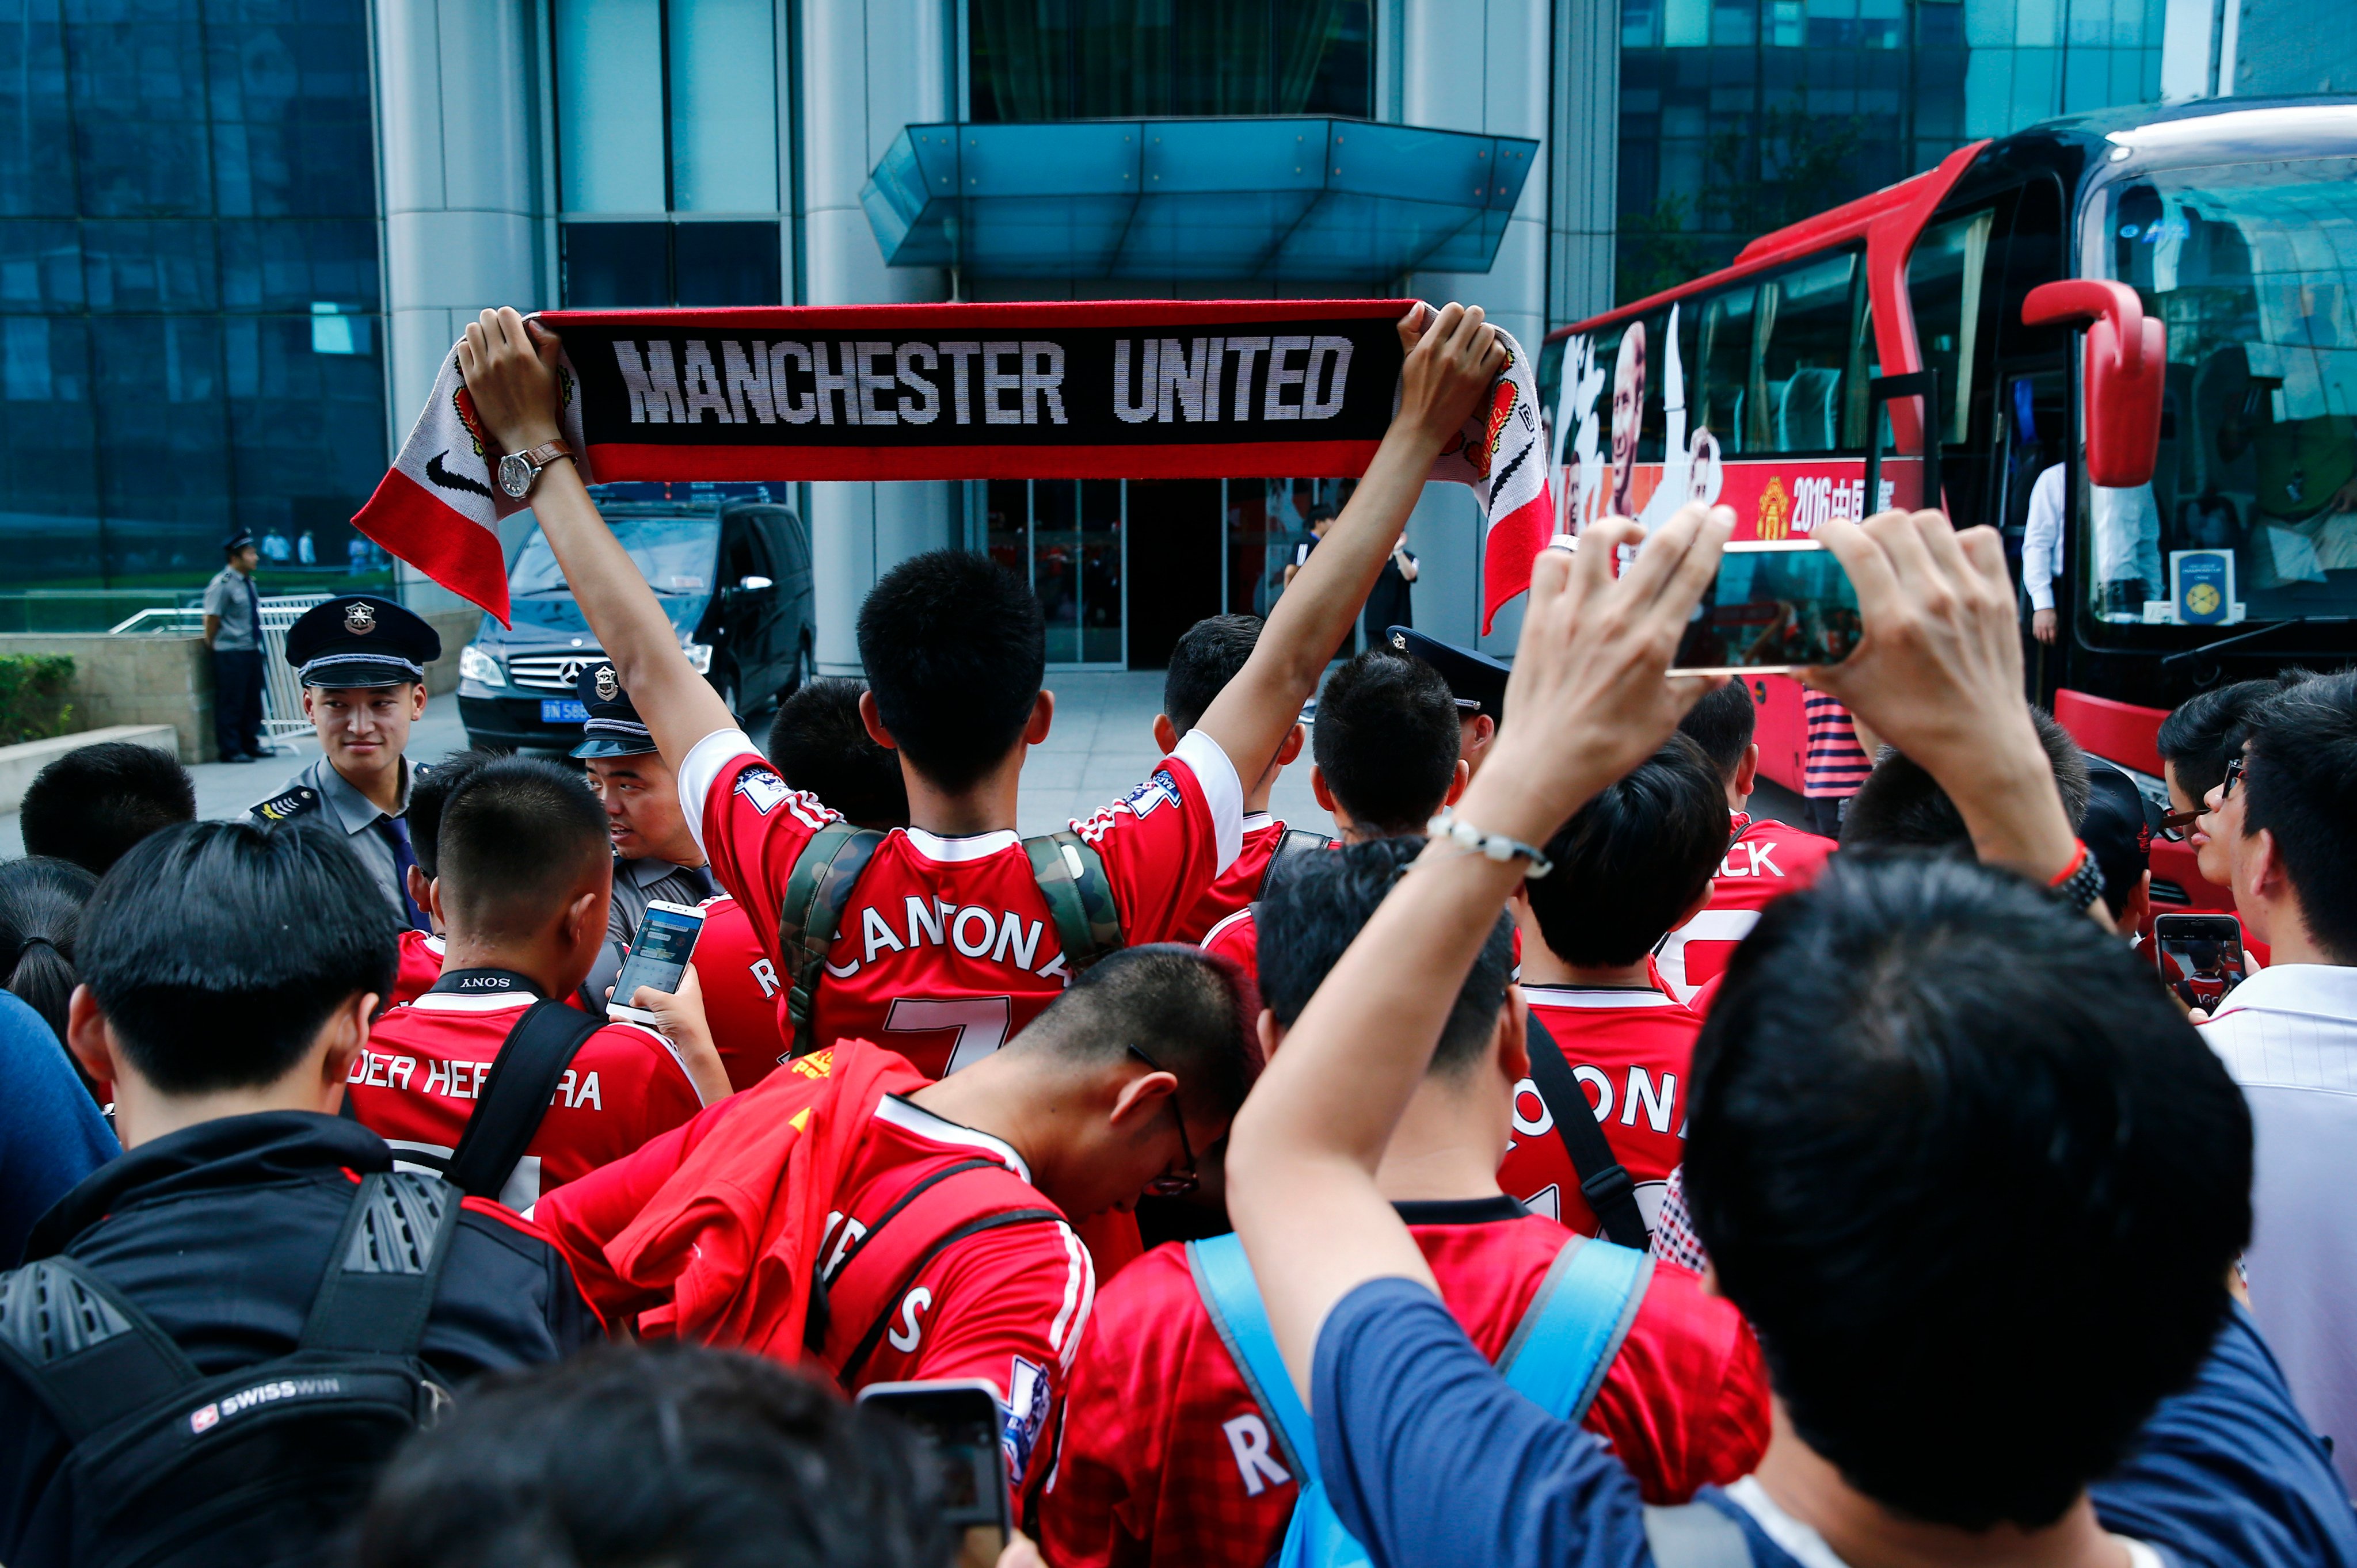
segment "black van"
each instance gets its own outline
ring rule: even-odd
[[[667,610],[689,659],[740,717],[759,711],[809,680],[813,668],[814,588],[807,530],[791,508],[762,499],[618,499],[601,489],[600,510]],[[579,671],[602,655],[544,538],[534,528],[510,568],[511,628],[486,615],[476,639],[461,651],[459,710],[471,746],[559,750],[578,743],[586,715],[575,693]],[[669,487],[634,485],[613,490],[662,495]]]

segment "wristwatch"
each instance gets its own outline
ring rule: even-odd
[[[528,496],[541,473],[556,458],[572,456],[570,450],[561,440],[551,440],[522,453],[508,454],[500,458],[498,468],[499,482],[502,489],[511,499],[522,499]]]

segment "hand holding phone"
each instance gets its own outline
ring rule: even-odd
[[[2242,945],[2240,922],[2231,915],[2162,913],[2154,918],[2154,944],[2160,978],[2182,1005],[2213,1015],[2220,1003],[2246,977],[2247,964]]]
[[[1804,540],[1733,542],[1725,546],[1717,574],[1688,621],[1672,664],[1672,673],[1698,674],[1786,672],[1796,668],[1832,665],[1847,658],[1860,641],[1862,625],[1857,593],[1838,558],[1815,541]]]
[[[661,900],[651,901],[642,918],[615,983],[609,1015],[656,1027],[659,1022],[656,1013],[629,1004],[643,986],[669,993],[677,993],[705,918],[702,908]]]
[[[960,1568],[994,1568],[1008,1545],[1012,1530],[1010,1484],[1004,1444],[1006,1416],[994,1387],[986,1380],[976,1379],[887,1382],[869,1385],[856,1394],[856,1402],[880,1411],[914,1431],[939,1466],[941,1517],[960,1546]]]

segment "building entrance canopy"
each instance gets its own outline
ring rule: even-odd
[[[1416,270],[1487,273],[1538,149],[1536,141],[1347,120],[1293,118],[910,124],[894,140],[860,194],[887,263],[898,266],[958,267],[968,278],[1208,281],[1392,279]]]

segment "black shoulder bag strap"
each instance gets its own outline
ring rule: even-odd
[[[976,1168],[1005,1168],[999,1162],[980,1156],[955,1162],[934,1171],[912,1184],[877,1218],[877,1222],[842,1248],[840,1259],[830,1271],[822,1259],[811,1273],[805,1330],[805,1348],[814,1357],[823,1349],[831,1317],[828,1274],[840,1275],[909,1203],[939,1182]]]
[[[1271,878],[1280,864],[1299,854],[1325,848],[1334,841],[1330,836],[1307,829],[1288,827],[1281,836],[1265,867],[1256,897],[1266,891]]]
[[[1126,944],[1102,855],[1075,832],[1061,830],[1021,841],[1039,888],[1048,903],[1068,972],[1075,975]]]
[[[788,987],[787,1009],[793,1025],[788,1058],[801,1058],[815,1048],[813,1024],[816,995],[829,949],[839,929],[842,916],[858,878],[886,835],[840,821],[823,826],[808,840],[795,859],[779,910],[778,945]]]
[[[542,1123],[560,1079],[581,1047],[604,1021],[554,998],[532,1004],[511,1030],[487,1076],[473,1112],[446,1168],[447,1179],[467,1196],[497,1199]]]
[[[1527,1010],[1527,1037],[1532,1076],[1551,1112],[1555,1128],[1580,1179],[1580,1191],[1602,1225],[1605,1238],[1620,1245],[1641,1251],[1649,1249],[1648,1230],[1635,1202],[1633,1184],[1589,1111],[1587,1100],[1562,1050],[1534,1007]]]
[[[199,1381],[201,1375],[172,1339],[128,1297],[70,1257],[57,1254],[0,1275],[0,1362],[14,1368],[71,1441],[76,1442],[182,1387]]]
[[[1057,1209],[1028,1207],[977,1216],[936,1239],[917,1259],[886,1299],[885,1311],[871,1324],[838,1372],[838,1380],[845,1389],[850,1389],[886,1332],[899,1304],[920,1273],[936,1257],[952,1246],[974,1235],[1019,1224],[1064,1221],[1065,1217]]]
[[[450,1181],[422,1172],[405,1171],[371,1174],[361,1183],[332,1249],[300,1339],[300,1348],[412,1357],[419,1345],[459,1220],[463,1193]]]

